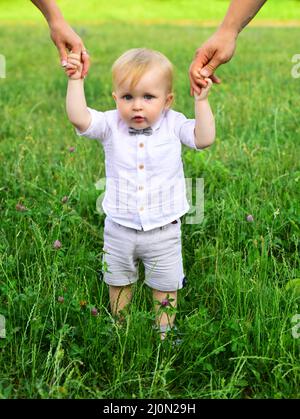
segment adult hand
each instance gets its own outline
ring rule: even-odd
[[[66,22],[62,20],[51,25],[49,25],[51,38],[55,44],[59,52],[61,64],[64,68],[67,64],[68,52],[72,52],[80,55],[83,64],[81,76],[82,78],[86,76],[89,70],[90,64],[90,59],[88,54],[81,39],[75,32]]]
[[[192,96],[196,93],[200,95],[202,88],[207,86],[207,81],[204,79],[209,77],[214,83],[220,83],[221,81],[214,73],[217,68],[231,59],[235,51],[237,34],[236,33],[219,29],[216,33],[203,44],[196,52],[195,57],[189,69],[190,87],[190,92]]]

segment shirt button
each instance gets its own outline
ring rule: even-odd
[[[142,169],[140,170],[144,169],[144,165],[142,164],[140,164],[139,167],[139,169]]]
[[[139,143],[139,147],[141,148],[144,147],[144,143]]]
[[[144,188],[141,184],[139,187],[139,190],[143,190]]]

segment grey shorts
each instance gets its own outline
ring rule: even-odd
[[[107,265],[107,271],[104,269],[103,278],[104,282],[113,286],[123,286],[135,283],[138,279],[138,259],[143,262],[145,269],[145,283],[152,288],[161,291],[175,291],[182,288],[185,282],[185,278],[183,269],[181,239],[181,222],[180,218],[173,221],[178,221],[148,231],[138,230],[123,226],[105,217],[104,234],[103,260]]]

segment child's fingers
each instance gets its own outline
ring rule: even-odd
[[[78,66],[82,65],[82,63],[80,62],[81,61],[73,58],[72,60],[72,58],[68,58],[68,63]]]
[[[204,87],[204,91],[209,91],[213,83],[211,79],[209,78],[205,78],[205,80],[207,83],[208,84]]]
[[[75,71],[72,69],[66,69],[65,72],[68,77],[69,77],[75,74],[76,73],[76,69]]]
[[[72,53],[72,51],[69,55],[68,53],[68,58],[75,59],[79,61],[81,60],[81,58],[80,54]]]
[[[78,66],[74,64],[68,62],[66,66],[67,69],[72,69],[77,70],[78,68]]]
[[[196,70],[194,74],[194,78],[197,84],[202,88],[207,86],[207,78],[204,78],[201,74],[201,68],[200,68]]]

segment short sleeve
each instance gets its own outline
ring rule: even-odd
[[[202,151],[202,149],[197,147],[195,143],[195,137],[194,133],[195,123],[195,119],[189,119],[185,117],[182,113],[177,113],[175,120],[175,133],[182,143],[188,147],[196,150],[197,151]]]
[[[87,108],[91,115],[91,122],[89,126],[84,132],[80,132],[79,130],[75,128],[77,135],[86,137],[90,139],[96,139],[101,141],[99,142],[103,142],[108,138],[109,132],[109,127],[106,119],[105,112],[100,112],[90,108]]]

